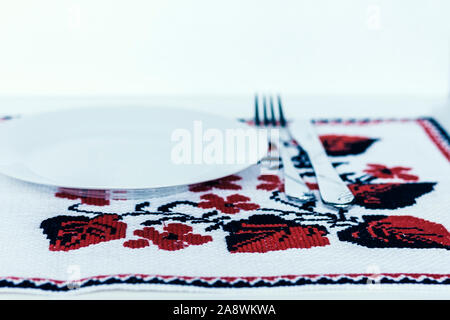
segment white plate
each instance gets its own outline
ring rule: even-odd
[[[171,153],[180,140],[171,140],[175,129],[184,129],[191,133],[192,144],[200,136],[199,131],[194,132],[194,121],[201,121],[203,133],[210,129],[216,129],[225,136],[227,130],[241,129],[248,130],[248,126],[235,120],[209,114],[193,112],[183,109],[122,107],[120,108],[86,108],[39,114],[10,121],[0,124],[0,173],[22,180],[35,183],[67,188],[84,189],[142,189],[167,187],[192,184],[217,179],[240,171],[255,163],[265,155],[266,151],[256,147],[252,151],[258,154],[248,154],[243,163],[221,163],[205,164],[203,160],[196,164],[175,164]],[[192,146],[192,163],[195,154]]]

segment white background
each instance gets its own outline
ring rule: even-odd
[[[300,95],[389,95],[447,97],[449,88],[450,0],[275,0],[129,0],[125,1],[103,0],[0,0],[0,96],[47,95],[248,95],[258,90]]]

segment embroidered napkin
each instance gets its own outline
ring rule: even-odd
[[[90,290],[119,288],[134,289],[207,290],[275,287],[312,288],[320,289],[345,284],[358,288],[368,284],[401,284],[436,285],[450,284],[450,165],[450,148],[449,137],[434,119],[411,119],[369,120],[319,120],[314,123],[331,161],[356,196],[355,204],[351,208],[338,210],[324,205],[319,200],[301,204],[287,200],[283,193],[283,176],[279,170],[268,170],[259,165],[219,180],[191,186],[186,191],[163,197],[135,200],[113,200],[75,195],[67,190],[36,186],[0,176],[0,290],[23,290],[33,292],[85,292]],[[304,151],[299,147],[294,158],[299,173],[319,198],[313,170]]]

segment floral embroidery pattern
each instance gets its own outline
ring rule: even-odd
[[[81,216],[59,216],[42,221],[41,226],[50,242],[49,250],[53,251],[66,251],[78,249],[103,242],[120,239],[125,237],[127,224],[119,221],[119,216],[114,214],[103,214],[90,219],[89,217]]]
[[[143,248],[150,245],[149,240],[163,250],[174,251],[184,249],[191,245],[202,245],[213,240],[211,236],[207,235],[207,236],[192,233],[193,229],[191,226],[179,223],[170,223],[162,229],[165,231],[161,233],[152,227],[146,227],[140,230],[133,231],[135,235],[144,239],[132,240],[126,241],[123,245],[126,247],[134,249]]]
[[[235,194],[229,196],[225,199],[217,195],[213,194],[208,194],[201,196],[201,199],[207,201],[199,202],[198,207],[205,209],[215,208],[219,210],[224,213],[230,214],[234,214],[238,213],[242,210],[247,211],[256,210],[261,207],[257,204],[248,202],[252,199],[243,195]]]
[[[241,180],[242,178],[238,176],[234,175],[233,175],[226,177],[216,180],[206,182],[189,186],[189,190],[193,192],[203,192],[210,191],[215,188],[222,190],[240,190],[243,188],[242,187],[234,182]]]
[[[411,168],[403,167],[395,167],[389,168],[383,165],[377,164],[368,164],[369,169],[363,171],[375,177],[382,179],[392,179],[397,178],[401,179],[405,181],[418,181],[419,177],[405,172],[412,170]]]
[[[260,175],[257,179],[264,182],[258,185],[257,184],[257,189],[262,190],[270,191],[277,190],[284,192],[284,185],[279,176],[275,175],[270,175],[264,174],[266,175]]]
[[[328,233],[324,227],[316,225],[302,225],[292,221],[286,220],[274,215],[252,215],[249,219],[230,222],[223,228],[230,233],[226,238],[228,249],[231,253],[243,252],[252,253],[259,252],[259,253],[297,248],[302,249],[329,245],[329,240],[324,236]]]
[[[260,253],[291,249],[306,249],[330,245],[327,233],[337,227],[341,228],[336,233],[341,241],[350,242],[370,248],[390,247],[431,248],[449,248],[449,232],[441,225],[415,217],[403,216],[352,216],[350,210],[343,209],[333,213],[318,209],[317,202],[295,203],[281,196],[284,191],[284,182],[278,174],[261,174],[254,180],[249,180],[248,184],[254,183],[251,190],[262,190],[261,196],[266,197],[266,202],[254,203],[251,198],[243,194],[234,194],[223,196],[210,192],[214,190],[243,190],[242,186],[237,182],[242,180],[241,176],[233,175],[219,179],[189,186],[189,191],[196,193],[204,192],[199,201],[189,198],[159,204],[155,208],[147,201],[136,205],[134,211],[118,214],[108,214],[85,208],[81,205],[108,206],[111,201],[100,191],[94,191],[86,196],[79,196],[70,189],[61,188],[55,197],[80,201],[68,209],[84,216],[59,216],[43,221],[41,226],[50,241],[50,251],[69,251],[107,241],[125,238],[127,224],[121,221],[126,217],[145,216],[138,229],[132,233],[138,239],[128,239],[122,245],[127,248],[138,249],[155,245],[161,250],[176,251],[192,246],[200,246],[213,241],[212,235],[193,233],[193,226],[197,225],[206,233],[221,229],[227,233],[225,239],[229,253]],[[369,210],[378,209],[394,210],[414,205],[418,198],[434,190],[435,182],[418,182],[419,177],[410,173],[412,168],[400,166],[390,167],[380,164],[368,164],[364,172],[341,172],[341,176],[355,196],[355,204]],[[378,138],[329,134],[320,137],[329,156],[340,157],[363,154]],[[297,144],[298,155],[293,157],[300,176],[308,178],[305,182],[311,190],[317,190],[318,186],[307,153]],[[239,220],[237,213],[257,211],[258,213]],[[405,182],[381,183],[377,179],[398,179]],[[341,160],[332,164],[337,168],[349,163]]]
[[[357,136],[337,135],[321,135],[320,139],[326,151],[329,156],[339,156],[358,155],[363,153],[375,142],[379,140],[373,139],[366,137]]]
[[[348,186],[355,196],[355,204],[357,204],[368,209],[395,209],[407,207],[415,204],[417,198],[432,191],[434,187],[434,183],[387,183],[383,184],[352,184]]]
[[[422,219],[410,216],[363,216],[364,222],[356,226],[351,227],[338,233],[339,240],[352,242],[366,247],[375,248],[384,248],[388,247],[401,248],[442,248],[450,250],[450,234],[442,225]]]

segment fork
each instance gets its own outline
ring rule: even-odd
[[[287,127],[287,122],[284,116],[281,103],[278,106],[279,119],[276,119],[274,107],[273,98],[270,96],[269,100],[270,104],[270,118],[268,112],[267,100],[264,95],[262,99],[263,109],[263,122],[260,118],[259,108],[259,100],[258,95],[255,95],[255,111],[254,122],[256,127],[271,129],[278,129],[279,141],[274,141],[272,134],[269,134],[271,146],[275,145],[278,152],[279,153],[277,157],[269,157],[268,160],[279,160],[280,158],[283,165],[285,195],[290,200],[302,202],[310,201],[315,199],[313,194],[299,175],[298,171],[295,167],[293,162],[286,149],[285,144],[290,144],[292,140]],[[278,169],[279,164],[277,166]]]
[[[304,119],[297,119],[290,124],[291,129],[295,129],[297,140],[302,148],[306,151],[314,171],[322,200],[323,200],[324,204],[332,206],[336,208],[347,208],[354,200],[354,196],[353,194],[334,168],[329,160],[325,150],[313,127],[311,121]],[[280,96],[277,96],[280,110],[282,110],[281,104],[282,105]],[[293,138],[291,130],[287,130],[291,138]],[[287,127],[286,121],[283,122],[284,126]]]

